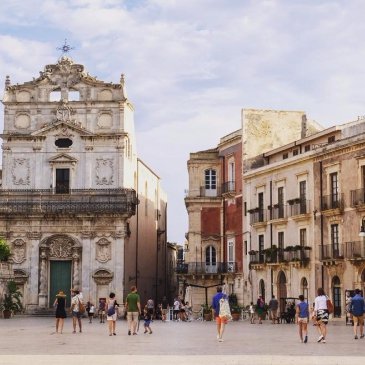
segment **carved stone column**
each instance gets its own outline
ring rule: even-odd
[[[47,305],[47,271],[46,273],[47,265],[47,254],[46,249],[42,249],[40,253],[40,285],[39,290],[40,288],[39,295],[39,306],[44,309]]]
[[[73,277],[72,286],[75,288],[80,289],[80,280],[79,265],[80,255],[77,248],[75,248],[74,247],[72,256],[73,262]]]

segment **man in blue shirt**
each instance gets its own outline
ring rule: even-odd
[[[364,304],[365,306],[364,300],[359,289],[355,289],[355,295],[352,299],[351,303],[350,312],[351,313],[353,317],[354,329],[355,340],[358,339],[357,332],[357,328],[359,325],[360,331],[360,338],[364,337],[363,331],[364,321]]]
[[[219,342],[223,342],[223,338],[222,338],[224,330],[225,324],[227,323],[227,319],[219,317],[220,303],[220,299],[224,298],[225,300],[226,296],[226,295],[222,293],[222,287],[218,285],[217,289],[217,293],[213,298],[212,303],[212,307],[214,311],[214,316],[217,326],[217,338]]]

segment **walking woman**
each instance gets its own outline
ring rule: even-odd
[[[315,298],[315,302],[314,307],[317,323],[317,327],[319,331],[320,335],[317,341],[319,343],[326,343],[327,328],[327,324],[329,319],[329,313],[327,305],[327,301],[328,297],[326,296],[324,291],[323,288],[318,288],[317,293],[317,297]]]
[[[55,302],[54,303],[54,307],[56,307],[56,334],[60,330],[61,335],[63,331],[64,320],[66,317],[66,312],[65,308],[66,304],[66,296],[62,290],[60,290],[56,296]]]
[[[116,327],[117,313],[118,305],[115,298],[115,293],[111,292],[107,301],[107,320],[109,331],[109,336],[116,335]]]

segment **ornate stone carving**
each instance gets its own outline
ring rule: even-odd
[[[16,115],[14,124],[16,128],[21,129],[26,129],[30,127],[31,121],[30,116],[26,113],[20,113]]]
[[[112,117],[111,113],[106,112],[102,112],[99,116],[98,119],[97,124],[99,128],[103,129],[107,129],[111,128],[112,124]]]
[[[12,259],[14,263],[19,264],[26,260],[26,243],[24,240],[20,239],[16,239],[12,244]]]
[[[107,239],[103,238],[101,238],[96,244],[96,260],[102,263],[104,263],[110,260],[111,258],[111,244]]]
[[[112,185],[114,181],[113,180],[114,168],[113,163],[113,159],[109,158],[105,159],[96,159],[96,184],[99,185]]]
[[[72,256],[73,241],[69,238],[60,236],[61,237],[55,237],[50,240],[49,247],[49,253],[50,257],[61,258],[71,258]]]
[[[113,273],[106,269],[100,269],[96,271],[92,276],[95,282],[100,285],[106,285],[110,283],[112,281],[113,277]]]
[[[27,282],[29,275],[25,270],[18,269],[14,269],[14,281],[19,285],[23,285]]]
[[[29,159],[23,158],[15,158],[13,161],[12,168],[11,168],[13,184],[16,185],[30,185],[30,164]]]

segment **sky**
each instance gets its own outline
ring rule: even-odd
[[[48,64],[55,63],[61,54],[57,47],[61,47],[66,39],[73,48],[70,55],[75,62],[84,64],[89,73],[104,81],[118,83],[121,73],[125,74],[128,97],[135,107],[135,121],[138,156],[160,176],[168,198],[168,241],[182,244],[188,228],[188,218],[184,203],[184,190],[188,188],[187,162],[189,153],[216,147],[220,138],[241,128],[241,108],[300,110],[325,127],[345,123],[365,114],[364,96],[365,74],[365,21],[365,1],[360,0],[28,0],[0,1],[0,85],[4,88],[5,76],[9,75],[13,84],[32,80]],[[0,131],[3,127],[3,109],[0,105]]]

